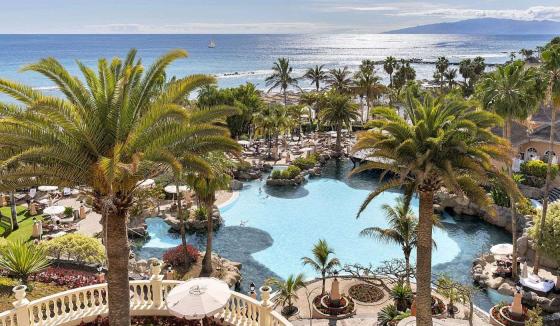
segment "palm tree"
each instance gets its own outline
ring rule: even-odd
[[[522,61],[517,61],[507,65],[498,67],[494,72],[486,76],[481,82],[478,89],[480,99],[483,107],[496,113],[502,117],[505,122],[503,130],[503,136],[507,139],[511,141],[513,121],[524,121],[534,112],[538,109],[539,99],[536,70],[532,68],[526,69]],[[510,201],[512,220],[512,229],[513,261],[516,261],[517,255],[517,218],[515,197],[510,195]],[[513,264],[512,273],[515,279],[517,276],[517,264]],[[512,173],[511,167],[508,166],[508,172],[511,178]],[[514,190],[518,187],[512,188],[504,188]]]
[[[340,262],[338,258],[332,258],[328,257],[332,254],[334,255],[334,250],[328,246],[327,241],[321,238],[314,246],[312,251],[313,253],[313,257],[303,257],[302,260],[303,264],[311,266],[313,269],[321,274],[322,284],[322,290],[321,294],[325,294],[325,290],[326,274],[334,269],[333,268],[340,265]]]
[[[279,104],[271,104],[264,107],[254,115],[253,122],[255,129],[255,133],[264,136],[268,143],[268,157],[272,155],[271,151],[272,147],[272,140],[275,139],[275,145],[277,148],[279,135],[290,125],[290,120],[286,106],[283,106]]]
[[[438,58],[435,65],[436,69],[436,73],[434,76],[438,77],[437,80],[438,81],[440,85],[440,89],[443,90],[444,82],[444,74],[447,69],[448,69],[449,65],[449,61],[446,57],[442,56],[443,57],[438,57]]]
[[[231,180],[231,171],[234,165],[223,152],[213,152],[208,154],[204,157],[205,161],[209,163],[211,170],[207,173],[191,173],[186,176],[187,183],[193,190],[200,204],[206,213],[207,225],[207,240],[205,252],[202,263],[201,276],[209,276],[213,273],[212,260],[213,234],[214,227],[212,218],[214,209],[214,204],[216,200],[216,192],[219,190],[224,190],[229,188]]]
[[[361,206],[358,215],[362,212],[372,200],[385,191],[397,187],[404,187],[409,191],[418,193],[419,199],[419,219],[417,227],[417,257],[416,268],[417,290],[417,324],[431,326],[431,268],[432,232],[434,205],[434,193],[443,187],[454,193],[466,196],[479,205],[488,206],[490,201],[481,185],[488,182],[487,172],[492,171],[497,175],[502,176],[501,171],[495,171],[494,160],[507,162],[510,160],[508,143],[490,131],[500,118],[494,114],[474,108],[459,100],[435,99],[425,94],[422,102],[409,95],[405,109],[406,119],[387,108],[378,108],[373,111],[380,118],[369,123],[375,128],[361,134],[352,152],[366,150],[372,160],[354,169],[353,173],[374,169],[381,169],[390,173],[391,177],[378,186],[367,198]]]
[[[390,79],[389,87],[393,87],[393,74],[395,70],[397,67],[397,59],[392,56],[388,56],[384,61],[383,67],[386,73],[389,75]]]
[[[298,82],[296,78],[292,77],[292,72],[293,68],[290,66],[289,59],[285,58],[279,58],[274,64],[272,68],[273,73],[265,79],[266,86],[269,87],[269,92],[273,89],[280,88],[283,94],[284,98],[284,105],[287,105],[287,91],[288,87],[293,86],[297,86]]]
[[[448,69],[444,72],[443,76],[446,81],[447,81],[448,85],[448,89],[450,90],[452,89],[454,84],[455,84],[455,79],[457,75],[457,69]]]
[[[335,90],[340,93],[346,94],[350,92],[351,87],[352,83],[351,73],[346,66],[342,68],[334,68],[329,70],[329,74],[327,80],[328,85]]]
[[[417,243],[417,228],[418,222],[410,206],[411,196],[408,195],[398,198],[394,207],[385,204],[381,207],[385,213],[389,228],[372,227],[366,228],[360,232],[360,236],[369,236],[384,242],[400,245],[404,255],[407,281],[407,284],[410,288],[410,277],[411,273],[410,262],[410,256],[412,252],[416,247]]]
[[[310,81],[311,85],[315,86],[316,93],[320,91],[320,84],[327,79],[327,73],[324,69],[323,71],[324,65],[315,65],[313,68],[309,68],[303,76],[303,78],[304,78]]]
[[[38,183],[72,187],[83,186],[90,189],[89,195],[94,199],[94,209],[102,215],[108,266],[108,304],[110,325],[130,325],[130,305],[128,272],[129,244],[127,236],[127,217],[137,185],[142,180],[159,175],[179,153],[189,169],[203,166],[199,156],[211,150],[231,150],[239,147],[229,136],[227,129],[214,125],[215,119],[227,116],[231,111],[214,111],[195,112],[183,106],[185,97],[195,88],[215,81],[213,77],[201,75],[188,76],[163,87],[162,78],[168,65],[176,60],[188,56],[184,50],[170,51],[145,69],[136,57],[136,50],[131,50],[125,59],[99,60],[96,71],[78,62],[83,79],[72,76],[55,58],[48,58],[27,66],[23,70],[37,72],[52,80],[64,97],[49,96],[28,86],[6,80],[0,80],[0,92],[11,96],[18,104],[0,105],[0,133],[4,136],[0,153],[0,190],[29,187]]]
[[[545,72],[548,84],[547,95],[549,104],[551,108],[551,113],[549,147],[549,153],[553,153],[556,127],[556,117],[557,111],[560,107],[560,45],[549,46],[542,54],[542,58],[544,65]],[[540,261],[542,253],[542,249],[541,244],[545,227],[549,196],[551,179],[552,156],[550,156],[547,162],[547,171],[545,185],[545,190],[543,198],[543,203],[540,222],[540,226],[536,241],[537,245],[533,272],[536,276],[540,268]]]
[[[307,92],[303,91],[300,95],[299,99],[299,103],[308,107],[308,111],[310,124],[310,132],[313,127],[313,111],[315,111],[315,116],[317,120],[317,128],[319,125],[319,108],[318,104],[320,97],[320,92]]]
[[[325,101],[325,107],[321,109],[321,116],[322,120],[334,127],[337,133],[336,140],[335,151],[339,156],[342,152],[341,145],[341,132],[344,126],[351,127],[352,121],[358,119],[359,115],[357,106],[350,97],[331,90],[326,96]]]
[[[520,54],[523,56],[525,61],[528,61],[533,58],[534,50],[530,49],[526,49],[524,48],[520,50],[519,53]]]
[[[301,273],[295,276],[293,274],[289,275],[285,282],[274,278],[270,278],[265,281],[265,284],[269,286],[277,287],[278,293],[273,299],[276,305],[281,305],[290,309],[294,308],[293,301],[298,299],[297,291],[302,288],[305,288],[304,278],[306,277]]]
[[[380,78],[376,76],[374,71],[372,67],[367,65],[361,67],[359,71],[355,73],[354,78],[354,88],[356,92],[360,97],[360,99],[365,96],[366,108],[366,121],[369,121],[369,116],[372,99],[379,97],[385,88],[380,82]],[[361,114],[362,119],[363,121],[363,114]]]

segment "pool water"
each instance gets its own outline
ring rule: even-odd
[[[215,233],[214,250],[225,257],[242,263],[243,284],[245,289],[250,282],[261,284],[270,276],[285,278],[289,275],[304,272],[308,279],[317,276],[315,272],[301,263],[302,256],[311,256],[312,245],[320,239],[325,239],[343,264],[377,265],[383,261],[403,257],[399,245],[386,244],[370,238],[359,237],[359,232],[364,228],[374,226],[383,227],[387,226],[381,206],[385,204],[393,204],[401,194],[397,192],[385,192],[373,201],[360,217],[356,218],[358,208],[371,190],[377,185],[378,177],[374,172],[348,177],[353,165],[347,160],[329,162],[324,168],[322,178],[312,178],[301,187],[267,187],[262,180],[247,182],[236,200],[220,210],[226,223]],[[447,274],[462,282],[471,282],[470,269],[472,260],[495,244],[510,241],[510,236],[504,231],[472,217],[454,217],[444,213],[442,220],[444,229],[434,229],[433,236],[438,247],[433,251],[433,275]],[[169,228],[160,218],[150,218],[147,222],[151,239],[136,251],[141,258],[160,257],[166,249],[177,245],[181,242],[177,235],[168,232]],[[484,309],[489,309],[492,303],[506,299],[495,293],[480,292],[476,298],[477,305]],[[190,235],[188,241],[204,250],[205,235]],[[418,202],[415,198],[412,203],[414,211],[418,212]]]

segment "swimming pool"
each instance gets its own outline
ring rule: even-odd
[[[402,258],[400,246],[384,244],[372,239],[359,237],[359,233],[363,228],[373,226],[386,227],[386,221],[380,208],[384,203],[393,204],[400,193],[396,192],[386,192],[372,202],[360,218],[356,219],[357,209],[377,182],[377,176],[371,172],[348,178],[352,163],[345,161],[330,161],[325,167],[322,178],[312,178],[300,188],[283,187],[279,188],[267,187],[261,179],[246,183],[237,200],[220,210],[226,222],[216,234],[214,250],[225,257],[243,263],[244,286],[253,281],[259,285],[269,276],[285,278],[292,273],[304,272],[308,278],[317,276],[311,269],[302,265],[301,257],[310,255],[314,243],[325,238],[343,264],[359,263],[363,265],[375,264],[394,258]],[[510,237],[506,232],[474,218],[445,216],[441,219],[445,228],[433,230],[437,248],[433,253],[434,274],[445,273],[463,282],[470,282],[470,270],[472,259],[495,244],[509,241]],[[168,233],[169,228],[160,218],[147,219],[151,239],[138,250],[139,257],[161,256],[165,249],[180,244],[176,235]],[[490,307],[492,301],[501,300],[492,298],[484,292],[477,296],[477,304],[485,309]],[[188,241],[202,249],[206,241],[203,235],[191,235]],[[413,200],[413,210],[418,211],[418,200]]]

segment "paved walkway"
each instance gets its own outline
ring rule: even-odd
[[[76,223],[78,228],[79,229],[75,232],[93,237],[93,236],[102,231],[101,219],[101,215],[92,211],[91,208],[86,208],[86,218],[80,220]],[[62,198],[54,204],[61,205],[67,207],[71,207],[74,209],[79,209],[81,205],[77,198]]]

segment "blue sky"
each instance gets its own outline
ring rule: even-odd
[[[482,17],[490,17],[535,20],[547,19],[560,21],[560,0],[462,0],[428,0],[418,1],[396,0],[258,0],[68,0],[0,0],[0,33],[210,33],[373,33],[430,23]]]

